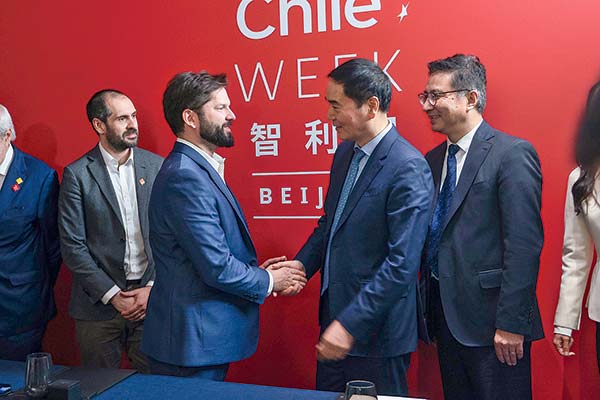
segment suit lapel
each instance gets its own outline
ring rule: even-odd
[[[193,160],[202,168],[207,172],[212,181],[219,190],[226,198],[244,228],[245,233],[252,248],[255,249],[251,239],[248,226],[240,206],[229,188],[214,168],[210,165],[206,159],[190,147],[182,143],[176,142],[173,151],[179,152],[184,154]]]
[[[475,134],[472,142],[469,148],[464,165],[455,190],[453,194],[451,206],[444,225],[444,229],[464,200],[480,168],[487,156],[493,144],[488,140],[494,136],[491,128],[484,120]]]
[[[439,194],[441,183],[441,177],[446,150],[447,146],[446,142],[433,149],[427,158],[429,162],[433,177],[434,183],[434,200],[433,204],[437,204],[437,198]]]
[[[13,144],[13,159],[9,168],[0,192],[0,206],[3,211],[9,208],[23,186],[28,184],[28,177],[23,155]],[[18,190],[13,190],[15,186],[14,185],[20,186]],[[21,185],[16,181],[20,178],[22,181]]]
[[[351,192],[345,207],[336,228],[336,233],[351,213],[364,193],[370,186],[374,178],[383,166],[385,158],[386,158],[392,145],[398,138],[398,131],[393,127],[391,129],[376,147],[370,156],[366,164],[354,186]]]
[[[333,207],[331,210],[326,210],[329,217],[327,223],[328,224],[327,229],[328,233],[331,228],[339,199],[343,186],[354,152],[353,142],[352,145],[348,146],[345,153],[340,155],[340,166],[335,169],[339,170],[334,174],[330,174],[330,186],[328,192],[328,196],[331,195],[331,203]]]
[[[148,228],[146,223],[147,219],[140,217],[148,214],[148,205],[150,194],[150,187],[149,180],[146,174],[147,172],[146,159],[142,152],[136,150],[134,154],[134,164],[135,184],[139,218],[141,231],[144,232],[148,232]]]
[[[89,161],[90,161],[87,167],[91,175],[98,185],[101,192],[115,215],[123,227],[123,224],[117,198],[105,164],[99,149],[97,145],[87,155]]]

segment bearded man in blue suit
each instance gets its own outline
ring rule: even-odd
[[[48,322],[56,313],[53,290],[61,262],[58,237],[57,218],[57,207],[59,186],[57,173],[43,162],[19,150],[11,143],[16,137],[11,117],[7,109],[0,104],[0,317],[0,359],[24,360],[27,354],[41,350],[42,339]]]
[[[318,344],[317,385],[318,390],[344,391],[346,382],[355,379],[365,379],[375,382],[379,394],[406,395],[408,391],[406,377],[411,352],[416,350],[418,329],[417,306],[417,277],[422,249],[425,241],[433,193],[433,183],[429,167],[422,154],[401,136],[387,117],[392,92],[390,80],[382,69],[367,59],[353,59],[339,66],[329,74],[326,96],[329,105],[328,116],[344,141],[335,152],[323,215],[316,228],[294,260],[276,264],[272,268],[285,265],[305,271],[309,278],[321,270],[321,291],[319,320],[322,335]]]
[[[224,380],[230,363],[248,357],[254,353],[258,340],[258,307],[272,291],[299,290],[306,282],[304,273],[286,267],[273,272],[263,269],[281,257],[268,260],[259,267],[256,254],[241,207],[225,181],[224,159],[215,152],[217,148],[234,146],[230,127],[235,118],[226,90],[226,76],[187,72],[176,75],[168,84],[163,97],[163,106],[166,119],[178,140],[163,164],[154,184],[149,206],[150,240],[156,263],[156,281],[149,300],[142,350],[149,355],[151,373],[180,376],[190,376],[214,380]]]

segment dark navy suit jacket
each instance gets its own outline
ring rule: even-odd
[[[330,320],[319,319],[323,329],[334,319],[338,320],[357,341],[349,354],[354,356],[393,357],[414,351],[417,343],[417,278],[421,252],[425,241],[433,193],[433,184],[430,170],[422,154],[397,133],[393,127],[377,146],[369,158],[351,193],[332,239],[330,254],[330,279],[328,294]],[[316,228],[296,257],[303,262],[308,277],[312,276],[323,266],[330,230],[340,194],[353,154],[354,142],[343,142],[339,147],[334,157],[324,211]]]
[[[448,326],[456,340],[466,346],[492,346],[496,328],[523,335],[527,341],[544,337],[536,296],[536,285],[539,266],[539,258],[543,243],[543,228],[540,214],[542,181],[539,159],[532,145],[526,141],[495,130],[484,121],[475,134],[456,187],[439,246],[438,261],[441,301]],[[439,189],[446,148],[445,142],[425,155],[432,169],[437,194]],[[430,274],[425,264],[421,275],[427,282]]]
[[[165,161],[155,181],[149,205],[150,239],[156,265],[156,280],[149,299],[142,349],[148,355],[162,362],[182,366],[207,366],[227,363],[245,358],[253,354],[257,346],[259,326],[259,306],[267,295],[269,283],[268,273],[257,267],[257,256],[241,208],[229,189],[212,166],[192,148],[177,142]]]
[[[53,290],[61,262],[59,247],[57,220],[57,207],[59,184],[56,172],[43,162],[19,150],[13,144],[14,156],[0,193],[0,336],[11,336],[45,325],[56,313]]]

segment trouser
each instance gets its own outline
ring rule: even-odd
[[[444,315],[439,293],[439,284],[436,279],[432,279],[431,286],[431,299],[435,322],[434,327],[445,400],[462,400],[467,399],[490,400],[528,400],[532,399],[530,357],[531,342],[524,342],[524,357],[518,361],[516,366],[510,366],[502,363],[497,359],[494,346],[469,347],[463,345],[456,340],[449,329]]]
[[[149,366],[147,356],[140,351],[143,332],[143,321],[134,322],[127,320],[117,313],[115,317],[109,320],[99,321],[75,320],[76,334],[79,345],[82,366],[101,368],[120,368],[122,352],[124,349],[133,368],[143,373],[149,373]],[[140,280],[135,281],[128,281],[126,290],[132,290],[140,287]]]
[[[46,323],[41,326],[12,336],[0,336],[0,359],[18,361],[25,361],[28,354],[41,351],[42,341],[46,328]]]

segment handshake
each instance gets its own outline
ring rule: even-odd
[[[260,265],[260,268],[267,269],[271,274],[273,278],[273,296],[276,297],[277,295],[292,296],[297,295],[305,286],[307,282],[307,279],[304,266],[301,261],[295,260],[286,261],[288,260],[285,256],[270,258]]]

